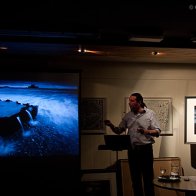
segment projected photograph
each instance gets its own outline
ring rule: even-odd
[[[0,152],[0,156],[16,156],[21,157],[25,156],[32,157],[61,156],[72,155],[74,156],[79,154],[79,127],[78,118],[79,90],[79,73],[39,73],[35,72],[27,73],[6,73],[0,73]]]

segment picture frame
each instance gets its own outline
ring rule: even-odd
[[[106,117],[106,98],[103,97],[99,98],[87,97],[83,97],[82,99],[81,97],[80,112],[80,117],[81,134],[105,134],[106,130],[106,125],[105,127],[104,121]]]
[[[91,183],[89,182],[109,181],[110,196],[117,196],[117,190],[116,186],[117,188],[116,173],[114,172],[108,172],[104,171],[106,172],[100,172],[84,173],[82,177],[81,178],[81,182],[87,182]]]
[[[147,106],[147,108],[152,109],[156,114],[160,124],[161,132],[160,136],[172,136],[173,134],[173,117],[172,102],[172,98],[170,97],[144,97],[144,102]],[[125,99],[125,113],[126,113],[130,110],[129,105],[129,99],[127,96]]]
[[[190,144],[196,144],[196,96],[185,96],[185,143]]]

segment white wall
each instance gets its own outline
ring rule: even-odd
[[[91,62],[82,67],[82,77],[81,84],[82,88],[81,93],[82,97],[105,97],[107,101],[106,112],[107,110],[106,118],[111,120],[114,124],[118,124],[121,118],[125,108],[124,98],[127,97],[133,92],[140,92],[145,97],[172,97],[173,115],[173,136],[162,136],[156,139],[156,143],[154,145],[154,157],[175,156],[180,157],[182,161],[182,166],[184,167],[185,175],[196,175],[196,170],[191,167],[190,150],[190,144],[184,144],[184,136],[185,100],[185,96],[196,96],[196,65],[157,64],[144,64],[118,63],[100,62],[95,63]],[[103,135],[81,135],[81,168],[84,169],[105,168],[111,165],[115,162],[116,158],[115,152],[109,151],[98,150],[98,145],[104,144]],[[127,158],[126,150],[119,153],[119,158]],[[106,132],[109,134],[113,134],[107,126]]]

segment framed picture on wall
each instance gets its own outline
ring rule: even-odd
[[[151,109],[155,112],[160,123],[161,133],[161,135],[170,136],[168,135],[173,135],[173,120],[172,115],[173,117],[172,110],[172,98],[168,97],[144,97],[144,102],[147,106],[147,108]],[[129,99],[127,96],[125,99],[125,113],[126,113],[130,110],[129,105]]]
[[[196,143],[196,97],[194,96],[185,96],[185,143]]]
[[[82,176],[81,180],[82,188],[82,192],[87,196],[96,196],[100,195],[105,196],[117,196],[117,190],[116,173],[114,172],[108,172],[104,171],[103,174],[100,170],[99,172],[91,173],[84,173]]]
[[[104,122],[106,115],[106,98],[81,98],[80,114],[81,118],[80,117],[81,133],[84,134],[104,134],[106,130],[106,128]]]

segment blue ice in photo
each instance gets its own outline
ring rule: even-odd
[[[1,102],[5,102],[8,100],[22,104],[29,104],[33,106],[38,106],[38,111],[35,119],[30,119],[28,128],[21,124],[19,131],[22,134],[14,133],[7,137],[0,136],[0,156],[20,156],[37,157],[54,156],[79,155],[79,116],[78,112],[79,96],[79,79],[73,73],[73,77],[66,73],[58,74],[57,73],[54,78],[47,74],[43,74],[41,79],[32,73],[28,80],[28,74],[25,75],[25,79],[19,80],[18,78],[9,80],[0,80],[0,98]],[[5,104],[5,107],[2,107],[0,111],[0,118],[6,116],[9,110],[14,110],[13,106]],[[17,122],[21,123],[19,117]],[[68,79],[65,78],[69,75]]]

